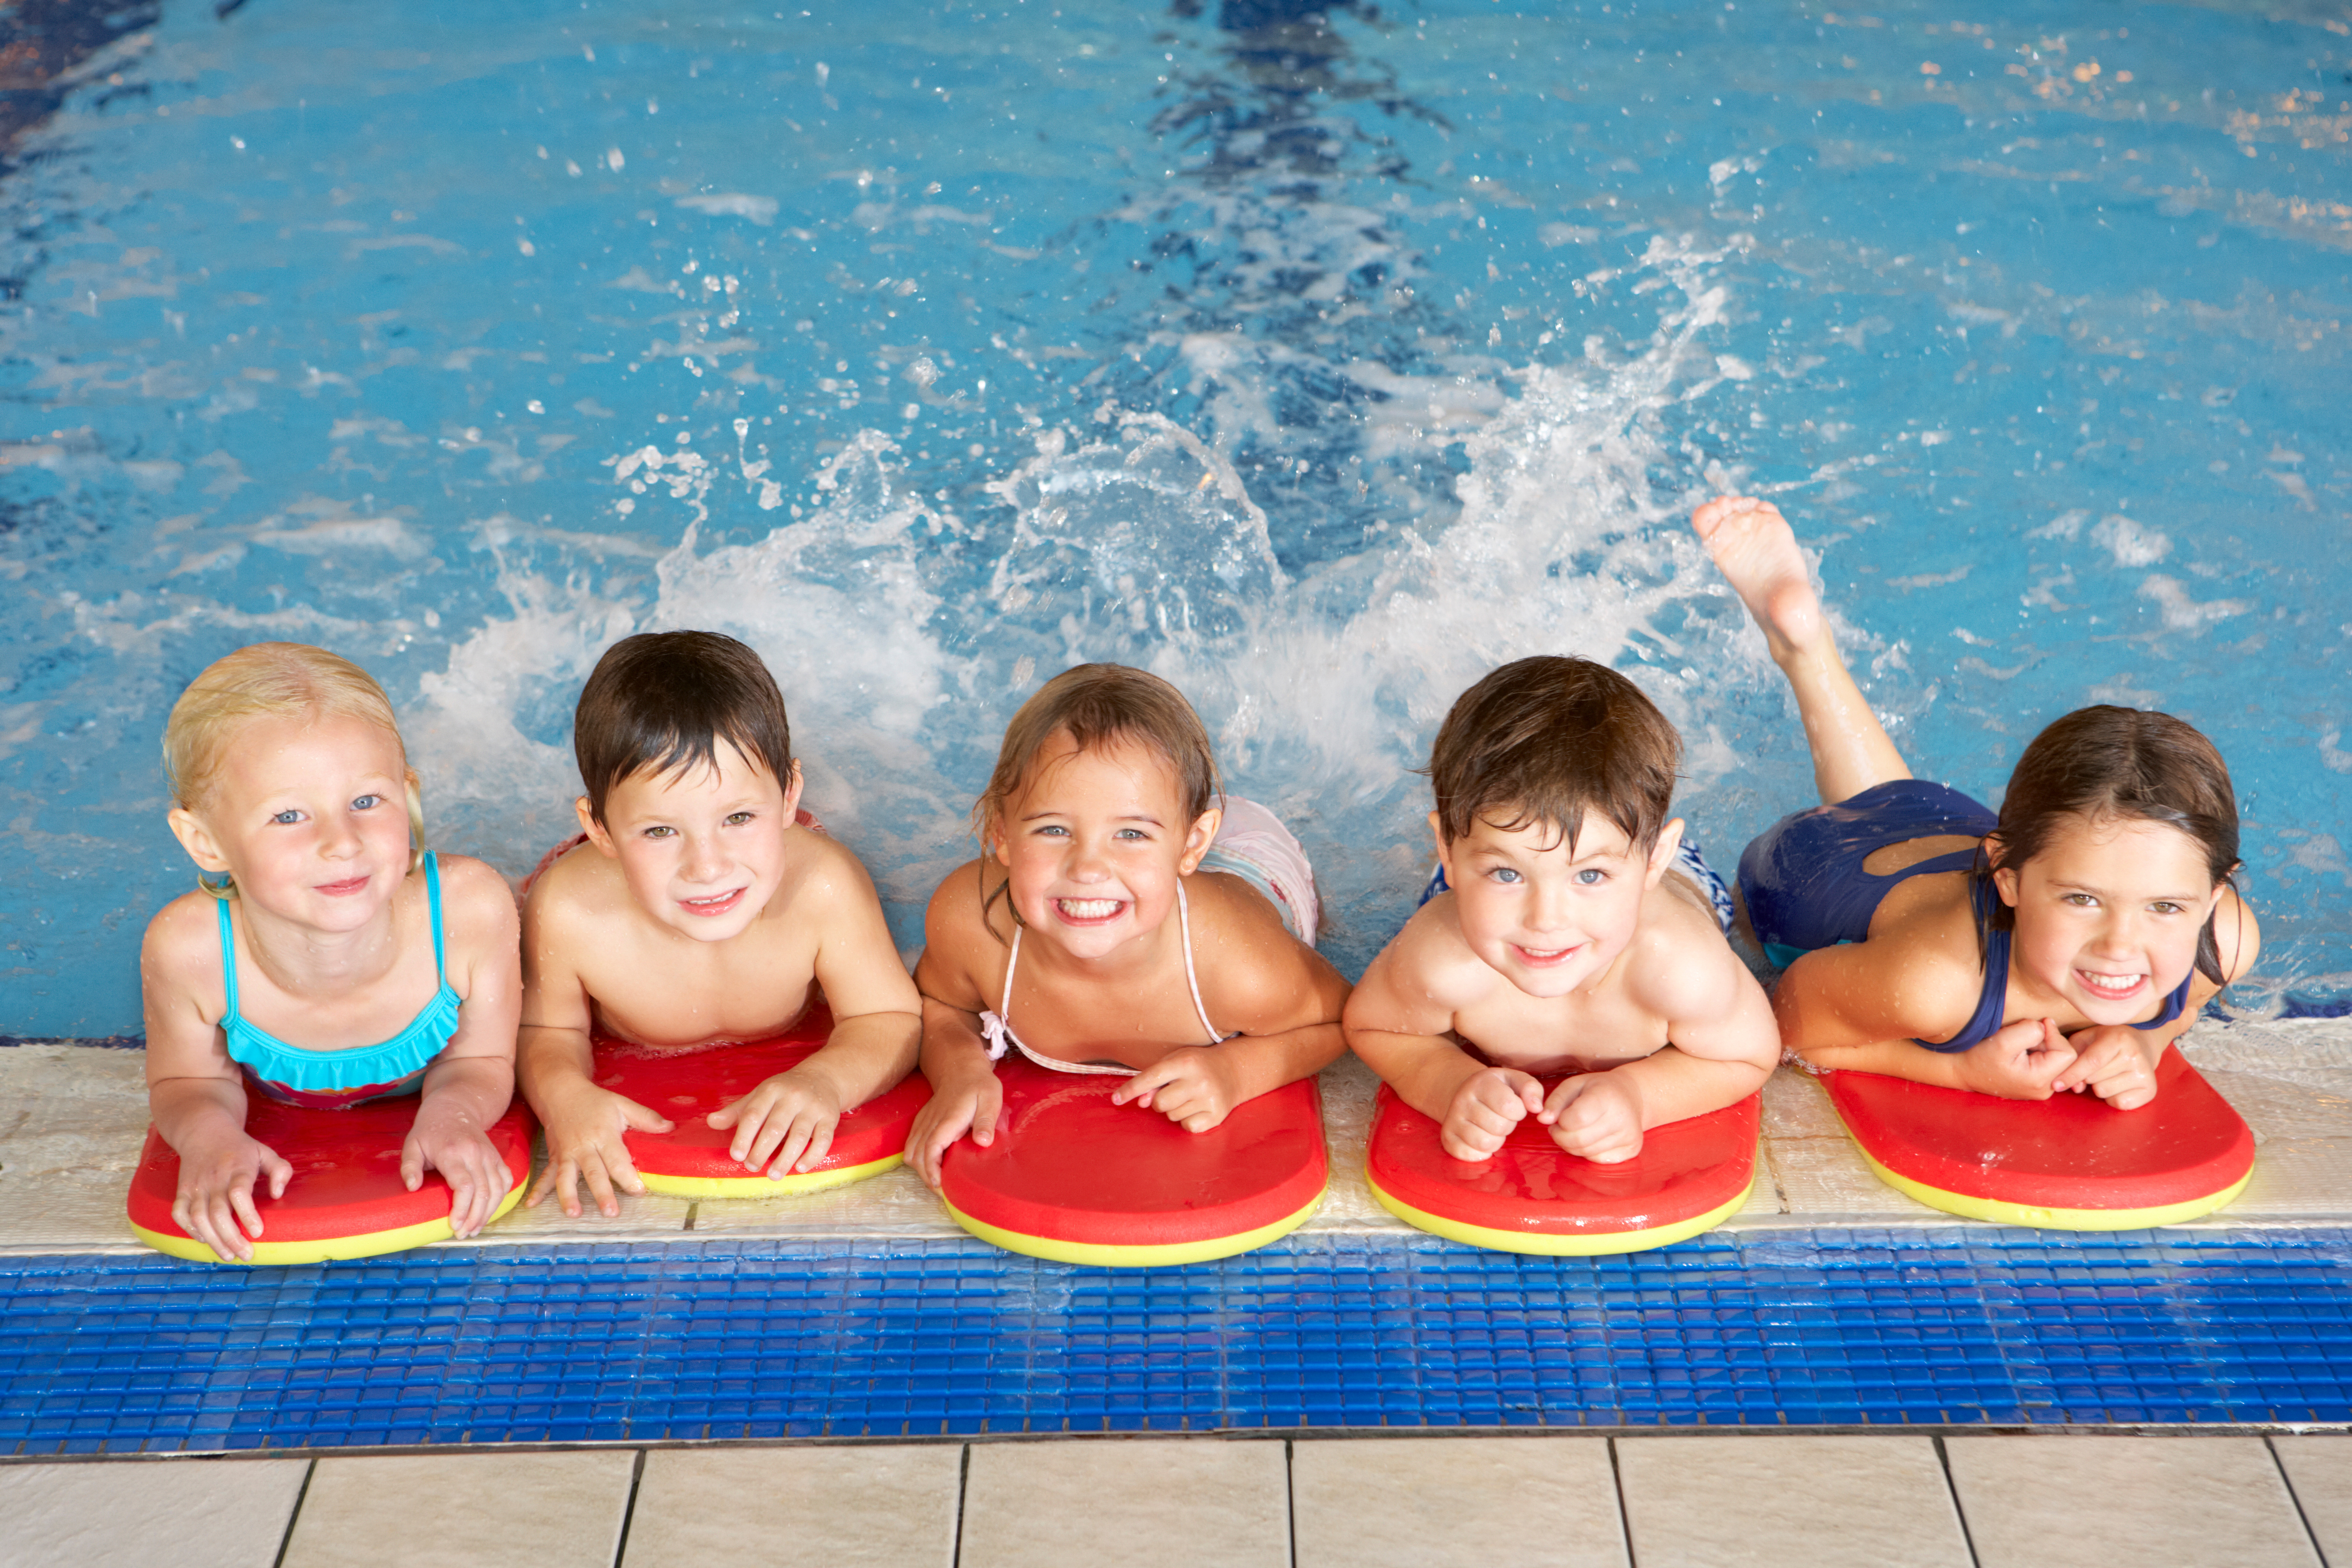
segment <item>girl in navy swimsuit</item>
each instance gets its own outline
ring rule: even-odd
[[[2125,1110],[2154,1098],[2156,1064],[2208,999],[2251,967],[2260,945],[2256,920],[2229,883],[2238,863],[2238,817],[2227,769],[2209,740],[2177,718],[2115,707],[2080,709],[2048,726],[2021,756],[1998,814],[1948,786],[1914,779],[1842,662],[1790,529],[1769,502],[1726,497],[1698,509],[1693,525],[1760,627],[1799,703],[1823,805],[1783,819],[1748,847],[1738,883],[1755,937],[1787,971],[1773,994],[1785,1044],[1818,1068],[1851,1068],[2027,1100],[2085,1090]]]

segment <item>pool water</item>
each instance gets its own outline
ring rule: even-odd
[[[2231,761],[2248,822],[2245,881],[2269,940],[2247,1006],[2336,1006],[2352,981],[2351,742],[2337,687],[2352,623],[2345,315],[2352,295],[2352,32],[2335,6],[1966,5],[1507,4],[864,5],[817,9],[520,0],[444,7],[180,3],[96,58],[0,178],[0,1029],[22,1037],[134,1033],[140,930],[192,872],[167,833],[156,742],[171,699],[212,658],[262,637],[322,642],[366,663],[400,705],[437,844],[522,872],[571,823],[570,707],[598,651],[632,629],[708,626],[758,646],[784,684],[816,811],[869,862],[908,945],[1013,707],[1048,673],[1082,658],[1144,663],[1180,682],[1212,723],[1232,785],[1287,816],[1318,861],[1336,960],[1354,973],[1408,910],[1427,856],[1419,763],[1450,699],[1493,663],[1535,651],[1578,650],[1630,670],[1685,730],[1685,811],[1719,861],[1811,788],[1800,733],[1759,640],[1686,534],[1691,505],[1731,487],[1772,493],[1812,547],[1864,683],[1916,768],[1990,797],[2039,724],[2092,700],[2164,707],[2204,727]]]

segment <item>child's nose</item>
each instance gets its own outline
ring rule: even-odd
[[[717,851],[717,846],[710,839],[700,835],[688,835],[681,867],[684,873],[689,879],[706,879],[718,874],[723,868],[723,860]]]

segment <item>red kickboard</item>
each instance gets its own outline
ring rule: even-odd
[[[1323,1194],[1328,1171],[1318,1086],[1312,1078],[1297,1081],[1237,1106],[1220,1126],[1196,1135],[1145,1107],[1110,1103],[1124,1077],[1055,1073],[1014,1053],[997,1065],[1004,1102],[995,1140],[985,1149],[964,1138],[947,1149],[941,1164],[942,1196],[959,1215],[1015,1236],[1104,1247],[1182,1247],[1236,1237],[1297,1217]]]
[[[1384,1083],[1379,1090],[1368,1152],[1368,1174],[1376,1187],[1394,1200],[1441,1220],[1492,1231],[1528,1236],[1595,1236],[1656,1231],[1697,1219],[1742,1200],[1752,1182],[1760,1120],[1760,1094],[1720,1110],[1648,1130],[1640,1152],[1624,1162],[1601,1163],[1567,1152],[1553,1141],[1550,1127],[1530,1117],[1517,1123],[1495,1156],[1480,1163],[1457,1160],[1442,1148],[1440,1122],[1408,1106]],[[1547,1095],[1560,1078],[1542,1079]]]
[[[1897,1175],[1961,1196],[2040,1207],[2088,1210],[2142,1210],[2200,1200],[2227,1189],[2248,1173],[2255,1153],[2252,1134],[2242,1118],[2175,1048],[2168,1047],[2157,1069],[2158,1095],[2147,1106],[2119,1112],[2089,1093],[2060,1093],[2044,1101],[2017,1100],[1853,1070],[1825,1073],[1821,1079],[1849,1131],[1866,1154]]]
[[[401,1151],[415,1120],[421,1096],[409,1094],[344,1109],[310,1109],[288,1105],[248,1091],[247,1133],[287,1160],[294,1171],[283,1195],[274,1199],[257,1190],[254,1204],[263,1225],[263,1241],[271,1244],[329,1242],[398,1230],[449,1218],[454,1195],[439,1173],[429,1171],[416,1192],[405,1190],[400,1173]],[[127,1215],[134,1226],[162,1237],[193,1240],[171,1215],[181,1164],[175,1151],[152,1127],[127,1197]],[[487,1134],[512,1174],[517,1193],[530,1179],[535,1120],[519,1095]]]
[[[640,1174],[701,1180],[743,1180],[761,1173],[734,1160],[729,1152],[734,1131],[711,1128],[707,1119],[770,1078],[793,1068],[824,1046],[834,1025],[831,1013],[819,1002],[785,1034],[767,1040],[664,1052],[606,1038],[594,1043],[594,1082],[667,1117],[675,1125],[669,1133],[628,1130],[624,1139]],[[808,1174],[861,1166],[902,1153],[915,1115],[930,1098],[930,1085],[918,1071],[881,1095],[844,1113],[825,1158]]]

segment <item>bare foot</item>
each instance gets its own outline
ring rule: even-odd
[[[1744,497],[1721,497],[1703,504],[1693,515],[1693,527],[1764,635],[1776,661],[1785,664],[1791,656],[1811,647],[1826,632],[1820,604],[1790,525],[1771,502]]]

